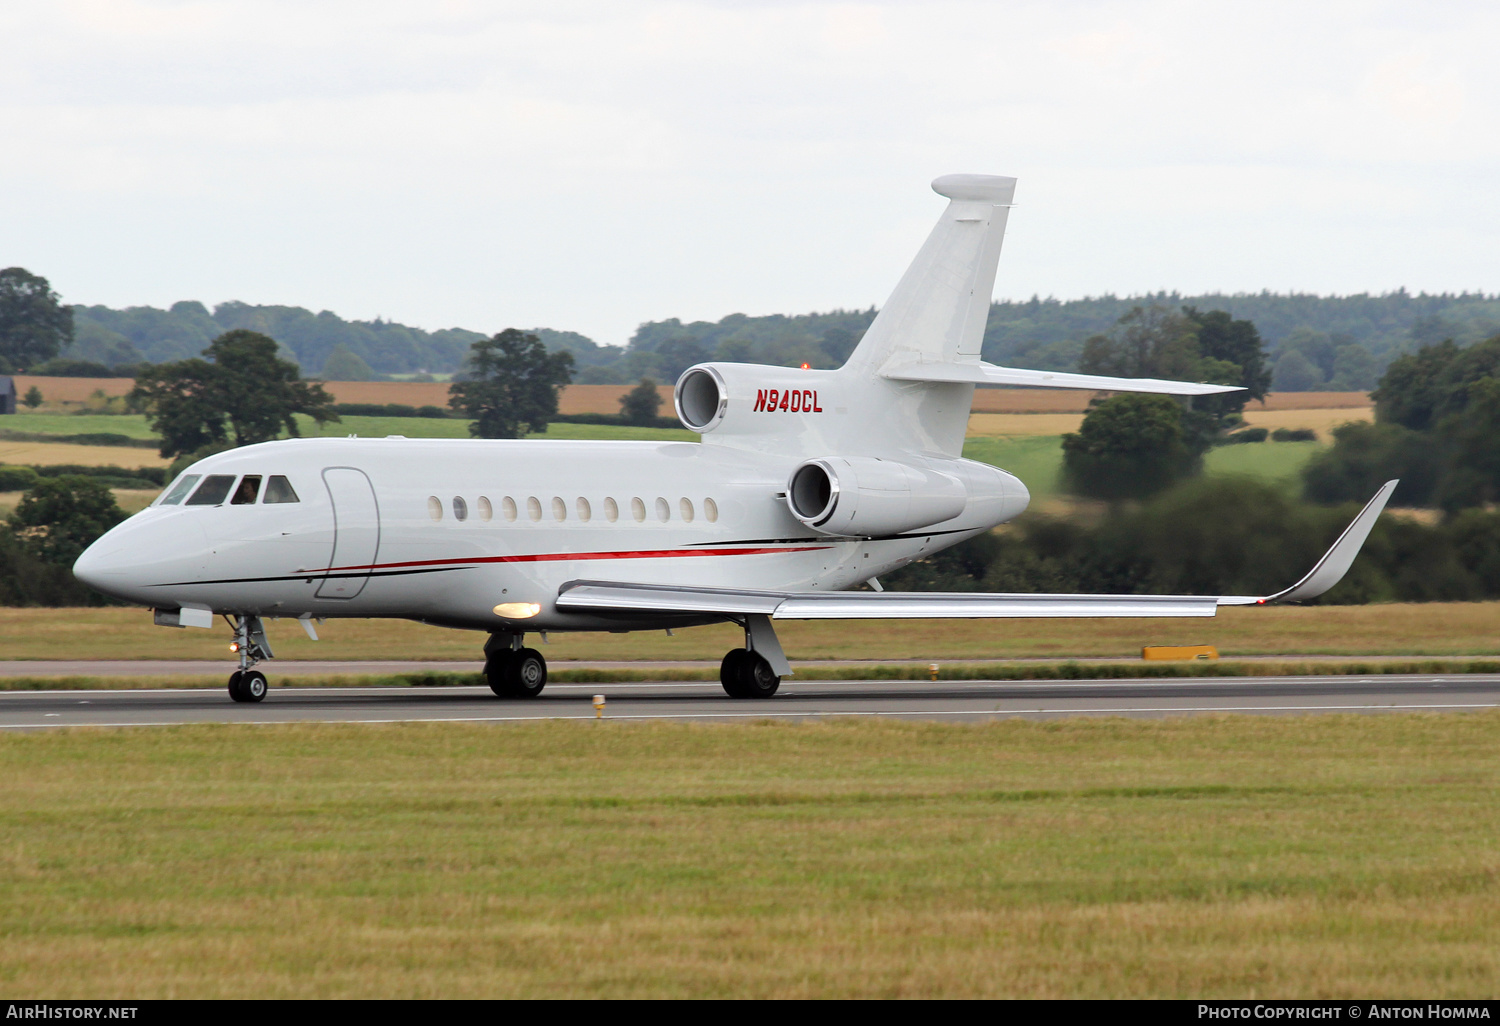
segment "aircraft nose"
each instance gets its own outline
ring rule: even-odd
[[[141,590],[160,585],[197,580],[201,577],[203,557],[207,549],[207,538],[202,526],[192,518],[177,511],[143,518],[133,517],[101,536],[80,555],[73,567],[75,578],[100,592],[128,600],[150,602],[151,598]]]

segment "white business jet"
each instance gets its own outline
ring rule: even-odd
[[[1015,179],[951,174],[932,183],[948,204],[932,233],[845,365],[832,371],[709,362],[687,369],[675,385],[675,412],[702,443],[538,440],[291,439],[246,446],[195,462],[150,506],[98,539],[74,564],[77,578],[105,594],[153,607],[160,626],[211,627],[218,613],[231,625],[241,666],[228,680],[235,701],[260,702],[268,684],[255,664],[273,656],[262,625],[266,617],[296,617],[315,640],[313,621],[329,617],[401,618],[487,633],[485,675],[498,696],[535,697],[547,682],[544,657],[522,644],[525,632],[654,630],[729,621],[743,626],[746,644],[723,657],[720,681],[734,698],[770,698],[791,669],[773,630],[778,619],[1213,616],[1218,606],[1312,598],[1338,583],[1396,484],[1385,485],[1312,571],[1296,585],[1272,596],[1211,596],[893,593],[879,591],[878,576],[1007,522],[1026,509],[1030,495],[1021,480],[992,466],[960,458],[974,388],[978,383],[1198,396],[1237,390],[1220,385],[1020,370],[982,363],[981,345]]]

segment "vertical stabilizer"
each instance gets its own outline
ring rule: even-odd
[[[846,437],[867,451],[903,449],[957,456],[961,454],[975,385],[950,381],[898,381],[881,375],[897,366],[979,364],[996,271],[1016,178],[955,173],[937,178],[931,187],[951,201],[896,288],[839,374],[850,399],[851,421]]]
[[[1007,177],[957,174],[936,178],[931,187],[950,201],[941,218],[847,363],[846,368],[875,374],[888,364],[978,362],[993,291],[996,269],[1016,179]]]

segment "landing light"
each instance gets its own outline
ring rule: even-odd
[[[538,603],[509,602],[498,604],[492,609],[496,616],[512,619],[521,619],[533,617],[539,614],[542,608]]]

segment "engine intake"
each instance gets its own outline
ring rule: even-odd
[[[964,511],[968,498],[964,483],[948,474],[872,457],[810,459],[795,468],[788,481],[786,496],[790,512],[809,528],[831,535],[875,537],[910,532],[955,518]]]

